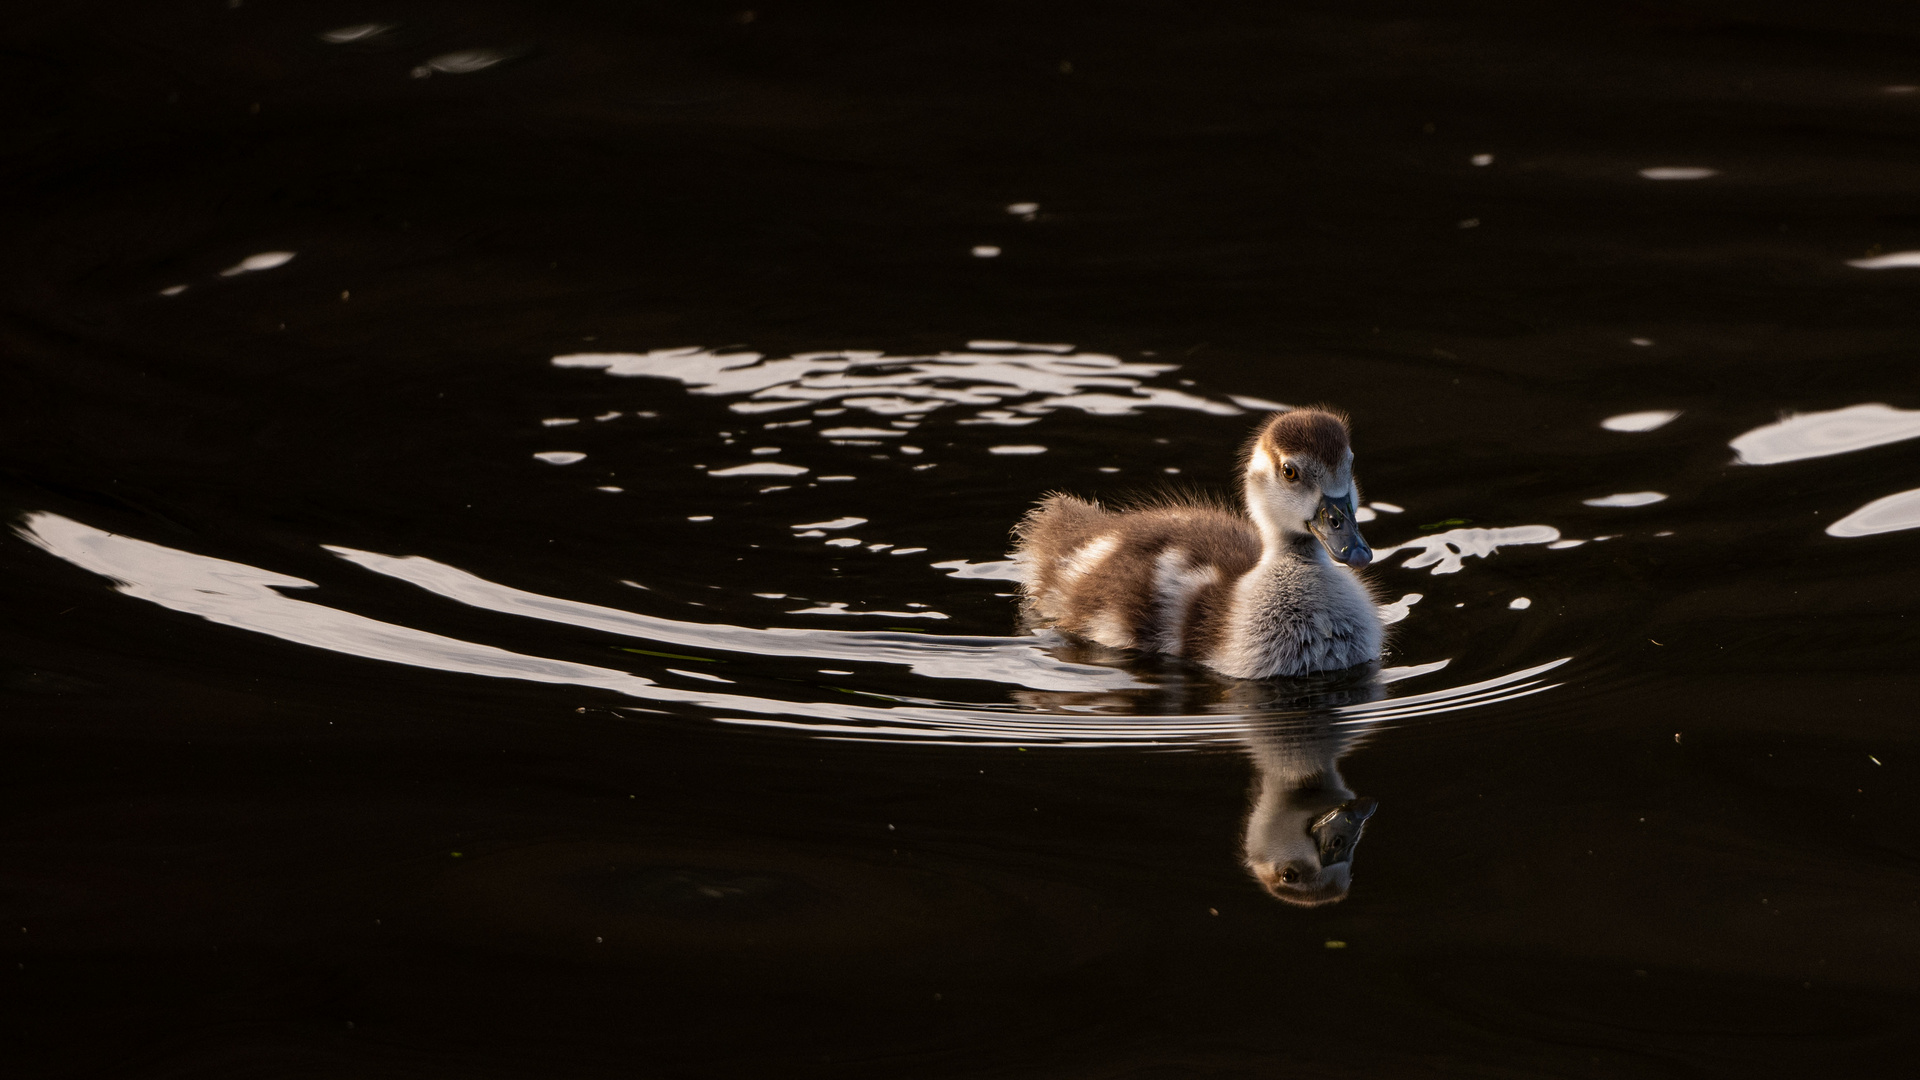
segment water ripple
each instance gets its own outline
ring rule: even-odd
[[[967,415],[959,422],[1022,427],[1049,413],[1067,408],[1100,415],[1126,415],[1145,408],[1178,408],[1216,415],[1241,415],[1242,406],[1146,382],[1176,369],[1174,364],[1123,361],[1110,355],[1075,351],[1072,346],[974,340],[967,350],[900,356],[864,350],[803,353],[773,360],[757,352],[717,352],[695,347],[653,350],[645,353],[577,353],[552,357],[555,367],[601,369],[614,376],[660,378],[681,382],[692,394],[742,397],[728,407],[747,416],[822,405],[867,413],[877,417],[915,419],[949,408]],[[898,430],[868,430],[873,436],[896,436]],[[818,434],[833,438],[834,429]]]
[[[986,681],[1019,688],[1006,703],[981,705],[858,690],[850,692],[875,704],[764,698],[745,693],[675,687],[623,670],[531,655],[397,625],[284,594],[318,587],[313,581],[113,534],[50,512],[29,513],[16,530],[23,539],[70,563],[110,579],[118,592],[213,622],[328,651],[432,670],[601,689],[635,699],[699,708],[718,722],[788,730],[822,738],[983,745],[1124,746],[1178,748],[1243,740],[1251,718],[1328,715],[1334,723],[1374,725],[1515,700],[1558,686],[1541,677],[1568,662],[1566,657],[1471,684],[1384,698],[1392,684],[1440,672],[1449,661],[1388,669],[1337,706],[1266,683],[1226,681],[1155,686],[1114,667],[1060,660],[1048,650],[1059,639],[968,637],[695,624],[528,592],[491,581],[425,557],[395,557],[337,546],[326,549],[355,565],[471,607],[661,644],[748,655],[903,665],[919,677]],[[1142,716],[1142,707],[1167,702],[1169,692],[1198,694],[1205,711]],[[706,673],[662,666],[660,676],[737,685]],[[631,648],[627,652],[683,661],[708,658]]]

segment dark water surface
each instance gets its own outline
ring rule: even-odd
[[[1914,669],[1920,571],[1920,9],[1892,4],[863,5],[291,3],[24,4],[5,18],[0,401],[4,403],[0,1059],[14,1076],[1532,1076],[1912,1074],[1920,1002],[1920,840]],[[1038,495],[1228,487],[1239,442],[1268,407],[1320,401],[1350,410],[1393,639],[1375,691],[1240,684],[1017,631],[1005,532]],[[1303,910],[1270,899],[1241,862],[1273,790],[1334,764],[1350,790],[1379,800],[1344,903]]]

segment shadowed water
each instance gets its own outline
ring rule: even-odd
[[[0,1062],[31,1076],[1337,1076],[1908,1075],[1914,1066],[1920,903],[1913,713],[1920,494],[1914,18],[1894,5],[1392,9],[1347,5],[733,9],[674,4],[291,6],[249,2],[40,8],[8,21],[0,282],[1,754],[10,799],[0,822]],[[1387,653],[1377,670],[1263,683],[1021,628],[1008,529],[1048,491],[1104,500],[1233,492],[1242,444],[1270,410],[1325,403],[1349,413]]]

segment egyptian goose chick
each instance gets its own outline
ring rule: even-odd
[[[1021,565],[1026,619],[1117,648],[1139,649],[1187,657],[1232,677],[1254,679],[1340,670],[1378,661],[1384,628],[1368,588],[1352,570],[1366,566],[1373,555],[1353,520],[1358,497],[1347,424],[1340,415],[1312,408],[1274,414],[1248,443],[1243,468],[1244,513],[1202,502],[1171,499],[1119,513],[1065,494],[1049,495],[1016,526],[1014,559]]]

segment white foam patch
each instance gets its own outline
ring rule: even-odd
[[[1681,410],[1651,410],[1610,416],[1601,421],[1601,426],[1607,430],[1626,433],[1638,433],[1652,431],[1664,426],[1681,415]]]
[[[1920,410],[1905,410],[1871,402],[1830,411],[1789,415],[1778,421],[1749,431],[1729,442],[1739,464],[1767,465],[1823,457],[1860,450],[1920,436]]]
[[[1619,493],[1592,499],[1583,500],[1583,505],[1606,508],[1623,508],[1643,506],[1665,501],[1668,496],[1655,490],[1629,493]]]
[[[1408,570],[1433,566],[1432,574],[1451,574],[1463,570],[1465,557],[1489,557],[1502,547],[1535,544],[1549,544],[1560,539],[1561,533],[1555,528],[1543,524],[1490,529],[1462,528],[1416,538],[1405,543],[1376,552],[1376,562],[1382,562],[1389,556],[1402,551],[1417,551],[1416,555],[1401,565]]]
[[[1920,488],[1879,498],[1829,525],[1825,531],[1829,535],[1837,537],[1859,537],[1909,529],[1920,528]]]

